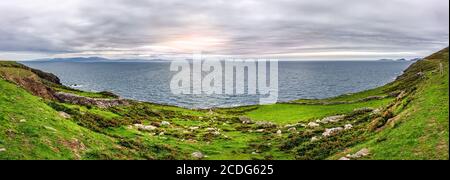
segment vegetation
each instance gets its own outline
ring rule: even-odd
[[[107,92],[97,93],[79,91],[61,85],[58,78],[51,74],[29,68],[14,62],[0,62],[0,159],[303,159],[340,159],[344,157],[351,159],[448,159],[449,129],[448,106],[448,48],[414,64],[392,83],[372,90],[325,99],[315,100],[301,100],[280,104],[204,110],[193,110],[170,106],[131,101],[126,105],[118,105],[105,108],[75,104],[62,103],[52,95],[58,91],[92,98],[107,99],[118,99],[116,95]],[[193,152],[200,152],[203,157],[193,156]],[[366,148],[369,153],[357,153]]]

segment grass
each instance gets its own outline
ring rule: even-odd
[[[368,141],[346,151],[349,152],[354,152],[362,148],[366,148],[370,149],[372,155],[367,159],[449,159],[449,136],[448,132],[449,126],[449,86],[448,82],[449,78],[448,68],[448,50],[441,58],[427,60],[438,64],[442,62],[444,72],[441,76],[439,70],[426,73],[427,80],[423,83],[419,85],[417,92],[414,96],[414,101],[402,112],[397,120],[384,130],[376,134]],[[337,158],[343,154],[338,154],[331,158]]]
[[[40,98],[33,96],[27,92],[10,83],[0,80],[0,148],[6,148],[6,151],[0,153],[0,159],[78,159],[81,152],[81,142],[90,151],[103,151],[107,149],[115,149],[114,144],[114,140],[109,137],[95,133],[77,125],[74,122],[65,120],[58,116],[57,112],[51,108]],[[76,145],[79,141],[80,144]]]
[[[326,105],[308,105],[286,104],[264,105],[255,110],[247,112],[246,115],[253,120],[260,121],[268,121],[281,124],[290,124],[300,122],[306,122],[310,120],[318,119],[329,116],[349,113],[358,108],[368,107],[369,108],[377,108],[382,107],[386,105],[394,99],[390,98],[386,98],[381,100],[374,100],[366,102],[352,103],[348,104]]]

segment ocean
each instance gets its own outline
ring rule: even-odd
[[[261,96],[245,94],[237,95],[233,94],[227,95],[206,95],[202,94],[196,95],[179,95],[173,94],[170,88],[170,82],[176,72],[170,72],[170,62],[162,61],[154,62],[21,62],[31,67],[55,74],[60,78],[63,84],[78,89],[88,91],[109,91],[117,94],[124,98],[155,103],[173,105],[189,108],[199,108],[228,107],[257,104]],[[280,61],[278,65],[278,102],[284,102],[299,99],[315,99],[331,97],[370,89],[387,84],[399,76],[412,62],[355,61]]]

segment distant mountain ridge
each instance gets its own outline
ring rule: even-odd
[[[394,61],[395,62],[404,62],[408,61],[410,62],[414,62],[424,59],[422,58],[418,58],[408,59],[410,60],[403,58],[399,59],[381,59],[376,61],[390,62]]]
[[[71,58],[47,58],[43,59],[29,60],[29,62],[90,62],[88,63],[97,62],[149,62],[162,61],[166,61],[168,60],[156,59],[111,59],[99,57],[73,57]]]

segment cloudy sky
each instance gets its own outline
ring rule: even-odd
[[[139,58],[143,59],[168,58],[198,52],[210,55],[249,57],[264,57],[305,60],[324,59],[330,60],[339,59],[349,60],[354,59],[404,58],[421,57],[448,46],[449,42],[449,0],[275,0],[205,0],[201,1],[181,0],[38,0],[2,0],[0,4],[0,59],[20,60],[29,59],[59,57],[98,56],[112,58]]]

